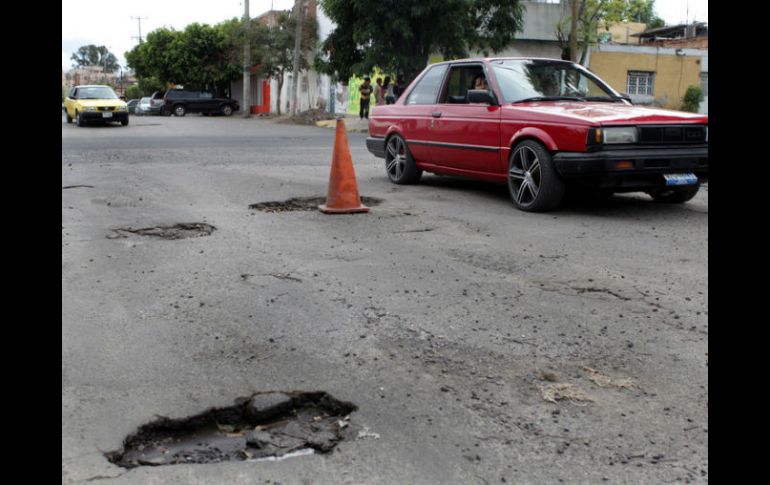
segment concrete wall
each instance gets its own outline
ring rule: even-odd
[[[509,47],[502,51],[497,53],[490,53],[490,57],[539,57],[561,59],[561,49],[558,44],[554,41],[522,40],[516,39]],[[470,57],[484,57],[482,52],[473,52]]]
[[[565,15],[569,14],[569,7],[567,2],[557,3],[541,3],[529,1],[523,1],[521,2],[525,9],[523,31],[516,34],[516,38],[520,39],[556,41],[556,37],[555,32],[556,26]]]
[[[649,47],[601,45],[592,51],[589,66],[592,71],[618,91],[627,92],[627,71],[645,71],[654,72],[653,99],[639,98],[633,100],[641,104],[649,104],[653,102],[669,109],[679,109],[688,85],[700,86],[700,75],[703,63],[707,63],[708,52],[696,49],[683,49],[678,56],[675,49],[666,49]]]
[[[297,99],[298,105],[297,110],[301,112],[310,109],[328,109],[331,95],[331,85],[329,76],[311,70],[300,72],[300,79]],[[291,73],[287,73],[285,79],[282,89],[280,101],[281,105],[280,109],[282,114],[288,114],[291,100]],[[271,83],[271,113],[278,113],[278,83],[274,79]]]

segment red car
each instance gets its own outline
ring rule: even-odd
[[[411,84],[395,104],[375,107],[370,114],[367,149],[376,156],[384,158],[388,177],[395,184],[410,184],[419,182],[423,171],[469,177],[507,184],[514,204],[524,211],[547,211],[558,207],[568,185],[580,185],[605,193],[643,191],[662,202],[683,203],[694,197],[708,173],[708,115],[633,106],[628,96],[617,92],[584,67],[568,61],[530,58],[487,58],[449,61],[428,66]]]

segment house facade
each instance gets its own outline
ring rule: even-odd
[[[647,30],[630,35],[632,44],[624,44],[612,42],[599,44],[590,51],[588,67],[617,90],[629,94],[635,103],[643,105],[653,105],[671,109],[680,109],[685,94],[689,86],[700,86],[705,98],[699,107],[699,113],[708,114],[708,30],[705,24],[698,24],[671,26]]]

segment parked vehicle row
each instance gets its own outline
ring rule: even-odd
[[[79,127],[91,122],[104,123],[117,120],[124,126],[128,125],[129,114],[140,116],[151,115],[184,116],[188,113],[201,113],[207,115],[220,114],[228,116],[239,109],[238,101],[228,98],[216,98],[211,92],[177,89],[165,91],[157,91],[151,96],[125,102],[118,97],[111,87],[99,85],[74,86],[68,97],[65,98],[64,107],[67,123],[72,123],[75,119]]]
[[[588,70],[578,64],[554,59],[518,58],[486,58],[451,61],[429,65],[394,104],[374,107],[369,118],[368,151],[384,159],[387,176],[395,184],[416,184],[424,171],[477,178],[507,184],[513,203],[523,211],[547,211],[556,208],[562,200],[567,186],[582,186],[606,196],[616,192],[646,192],[658,202],[683,203],[693,198],[708,175],[708,115],[633,106],[627,96],[617,92]]]

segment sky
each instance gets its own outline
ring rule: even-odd
[[[62,0],[62,68],[66,71],[72,67],[71,55],[81,46],[92,44],[106,46],[118,59],[118,63],[125,68],[125,52],[130,50],[138,43],[139,23],[136,18],[141,17],[141,32],[144,39],[149,32],[162,27],[172,27],[176,30],[183,30],[189,23],[198,22],[212,25],[236,17],[242,17],[244,10],[244,0],[130,0]],[[655,0],[655,12],[670,26],[694,20],[708,22],[708,0]],[[286,10],[292,7],[294,0],[250,0],[250,15],[254,17],[271,9]]]

